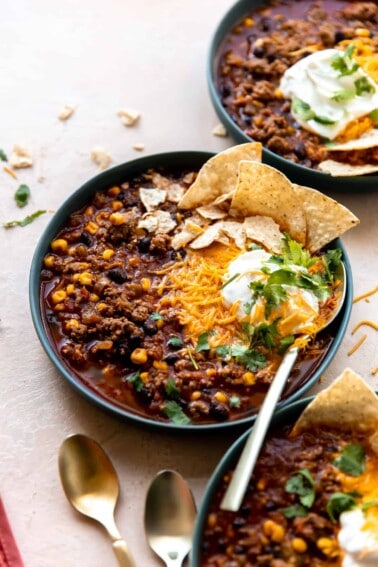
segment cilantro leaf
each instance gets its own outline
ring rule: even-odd
[[[164,405],[163,410],[166,416],[174,423],[180,425],[185,425],[190,423],[190,419],[184,412],[180,405],[176,401],[170,400],[172,401],[167,401]]]
[[[335,124],[336,121],[324,116],[317,115],[310,105],[304,101],[300,99],[295,97],[292,101],[291,108],[292,113],[297,116],[301,120],[307,122],[311,120],[324,124]]]
[[[354,82],[356,88],[356,92],[358,96],[362,96],[366,94],[367,95],[375,93],[375,88],[371,82],[369,81],[367,77],[364,76],[359,78]]]
[[[365,457],[365,452],[363,446],[359,444],[349,444],[342,450],[341,455],[334,460],[333,463],[338,469],[347,474],[353,476],[360,476],[364,472],[366,464]]]
[[[167,381],[165,385],[165,390],[168,397],[172,399],[176,400],[180,399],[180,393],[173,378],[171,376]]]
[[[287,480],[285,487],[285,491],[289,493],[298,494],[300,503],[307,508],[311,508],[315,500],[315,483],[310,471],[306,468],[300,470],[294,475]]]
[[[334,279],[334,275],[341,263],[342,253],[341,249],[333,249],[327,251],[325,255],[322,256],[322,260],[324,265],[327,277],[329,282],[333,283]]]
[[[275,346],[275,340],[279,334],[277,328],[277,321],[270,324],[264,323],[259,324],[258,326],[254,328],[254,332],[252,338],[251,346],[256,346],[261,344],[270,350]]]
[[[378,108],[377,108],[373,110],[372,110],[369,115],[372,120],[376,126],[378,123]]]
[[[265,355],[257,350],[251,349],[247,349],[241,354],[236,356],[236,360],[250,371],[254,372],[258,370],[266,367],[267,361]]]
[[[283,509],[283,513],[286,518],[302,517],[307,516],[309,512],[308,508],[305,507],[300,504],[294,504],[294,505]]]
[[[343,54],[341,53],[335,54],[332,58],[331,63],[331,67],[339,73],[339,77],[344,76],[352,75],[358,70],[359,66],[356,62],[351,59],[351,57],[355,49],[355,45],[350,45]]]
[[[280,340],[278,348],[278,354],[283,355],[288,348],[294,343],[295,339],[294,335],[288,335],[286,336]]]
[[[331,97],[333,101],[340,102],[346,102],[352,99],[356,95],[356,91],[353,89],[344,89],[333,93],[335,94]]]
[[[202,352],[200,351],[210,350],[209,337],[210,336],[214,335],[215,331],[213,329],[212,331],[201,333],[198,337],[197,344],[195,348],[196,353],[197,352]]]
[[[305,268],[309,268],[317,262],[318,257],[313,257],[308,250],[304,249],[302,245],[294,240],[291,239],[289,235],[285,232],[284,246],[283,259],[285,264],[292,264],[304,267]]]
[[[142,380],[140,375],[140,371],[137,371],[127,377],[127,381],[131,384],[136,392],[141,392],[144,387],[144,384]]]
[[[329,516],[333,523],[337,523],[337,521],[342,512],[349,510],[357,506],[356,499],[352,495],[338,492],[332,494],[328,501],[326,506],[326,510]]]
[[[16,220],[8,221],[3,223],[4,228],[11,228],[15,226],[19,226],[23,227],[29,224],[35,220],[35,219],[41,215],[46,213],[48,211],[44,210],[39,210],[25,217],[24,219],[20,220]]]
[[[226,345],[218,345],[220,346],[216,347],[216,354],[223,357],[230,355],[230,346]]]
[[[161,314],[157,312],[152,312],[150,316],[150,317],[153,321],[162,320],[163,320],[163,318]]]
[[[264,296],[266,300],[265,309],[265,314],[268,319],[273,308],[279,305],[279,303],[287,298],[287,294],[285,290],[282,285],[278,284],[269,285],[269,280],[264,289]]]
[[[372,499],[374,500],[364,502],[361,507],[362,511],[364,512],[369,509],[373,507],[378,507],[378,499]]]
[[[174,335],[171,335],[167,341],[169,346],[176,349],[181,348],[183,345],[182,339],[178,336]]]
[[[1,148],[0,151],[0,160],[3,161],[8,161],[7,155],[5,153]]]
[[[239,408],[240,406],[240,399],[238,396],[234,395],[232,395],[229,400],[230,407],[234,407]]]
[[[14,197],[17,205],[21,208],[27,205],[30,197],[30,190],[28,186],[24,184],[21,184],[16,191]]]

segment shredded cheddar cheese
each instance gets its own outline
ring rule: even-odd
[[[353,336],[357,330],[362,326],[365,325],[369,326],[374,329],[378,331],[378,324],[377,324],[372,321],[366,320],[362,320],[354,327],[351,333]]]
[[[15,172],[9,167],[5,165],[3,167],[4,172],[5,172],[15,179],[17,179],[17,176]]]
[[[355,303],[361,300],[371,296],[378,292],[378,286],[377,286],[371,290],[360,295],[355,297],[353,300],[353,303]]]
[[[353,58],[374,81],[378,83],[378,59],[377,55],[378,47],[374,38],[368,37],[362,37],[341,41],[338,45],[345,50],[349,45],[353,45],[356,48],[353,54]]]
[[[355,343],[348,352],[348,356],[351,356],[363,343],[366,340],[367,336],[365,333],[356,343]]]

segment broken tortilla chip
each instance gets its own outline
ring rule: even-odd
[[[334,160],[325,160],[319,164],[318,169],[335,177],[340,177],[345,176],[345,177],[365,175],[377,172],[378,170],[378,164],[351,165],[346,163],[339,162]]]
[[[226,245],[229,244],[229,238],[224,234],[223,229],[224,221],[219,221],[206,228],[202,234],[193,241],[191,243],[189,246],[193,249],[197,249],[204,248],[216,241]]]
[[[354,214],[341,204],[320,192],[314,189],[293,184],[293,188],[296,195],[296,200],[302,204],[305,212],[307,231],[305,247],[312,253],[316,252],[349,229],[358,224],[359,220]]]
[[[211,158],[203,165],[198,174],[196,179],[179,203],[179,208],[190,209],[210,203],[214,203],[215,199],[220,196],[234,190],[237,182],[239,163],[242,160],[252,160],[261,161],[262,151],[262,145],[257,142],[252,142],[231,147],[224,151],[217,154]]]
[[[249,217],[257,215],[270,217],[279,225],[280,229],[289,233],[292,238],[304,245],[306,241],[306,217],[291,183],[287,177],[276,169],[268,165],[252,161],[241,161],[239,165],[239,174],[237,187],[231,203],[231,212],[237,216]]]
[[[327,145],[327,149],[329,152],[336,151],[349,151],[373,148],[378,146],[378,129],[373,128],[356,139],[350,140],[344,143],[337,143],[335,144],[331,143]]]
[[[284,235],[281,232],[277,223],[271,217],[257,216],[253,216],[245,219],[243,224],[247,238],[262,245],[267,249],[275,253],[282,253]]]
[[[378,398],[374,392],[359,375],[352,370],[347,368],[329,387],[317,394],[313,401],[307,406],[293,427],[292,436],[307,430],[311,430],[317,427],[326,427],[348,431],[376,432],[378,428]]]

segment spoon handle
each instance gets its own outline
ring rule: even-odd
[[[136,567],[136,564],[133,558],[126,542],[122,539],[117,539],[119,540],[113,541],[112,546],[120,567]]]
[[[231,480],[227,488],[220,506],[222,510],[238,511],[242,501],[256,462],[274,411],[279,398],[286,383],[288,377],[298,355],[298,348],[293,348],[287,351],[271,384],[268,391],[251,432],[248,436],[243,450],[240,456]]]

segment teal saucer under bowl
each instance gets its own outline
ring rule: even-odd
[[[219,52],[222,42],[235,25],[252,12],[267,3],[265,0],[240,0],[229,9],[220,21],[213,35],[210,45],[207,61],[207,81],[211,100],[218,117],[232,138],[238,143],[243,143],[252,141],[250,137],[241,129],[231,117],[222,104],[217,88],[217,70],[219,62]],[[285,159],[268,149],[263,148],[263,162],[268,164],[280,170],[293,182],[320,190],[325,193],[336,191],[357,192],[378,190],[378,174],[359,176],[349,176],[335,177],[323,172],[308,168]]]
[[[214,154],[206,152],[184,151],[151,155],[127,162],[100,173],[85,183],[70,196],[59,208],[46,228],[39,241],[32,260],[29,284],[29,293],[31,313],[37,335],[46,353],[55,367],[66,381],[71,386],[81,395],[101,409],[122,420],[128,420],[144,426],[172,431],[215,431],[237,426],[247,427],[255,420],[254,415],[237,420],[206,424],[195,424],[181,425],[166,421],[159,421],[139,414],[134,410],[121,407],[103,397],[78,378],[70,369],[54,346],[42,313],[41,296],[41,271],[43,267],[43,259],[49,249],[49,245],[66,222],[70,214],[78,210],[89,202],[94,193],[124,182],[132,176],[145,172],[151,168],[163,167],[167,170],[197,170]],[[334,357],[343,339],[351,313],[353,290],[351,266],[345,249],[340,240],[336,239],[330,246],[341,248],[346,271],[346,295],[344,304],[339,314],[328,330],[333,340],[327,351],[310,376],[292,391],[288,390],[278,407],[283,407],[300,397],[318,381]]]

